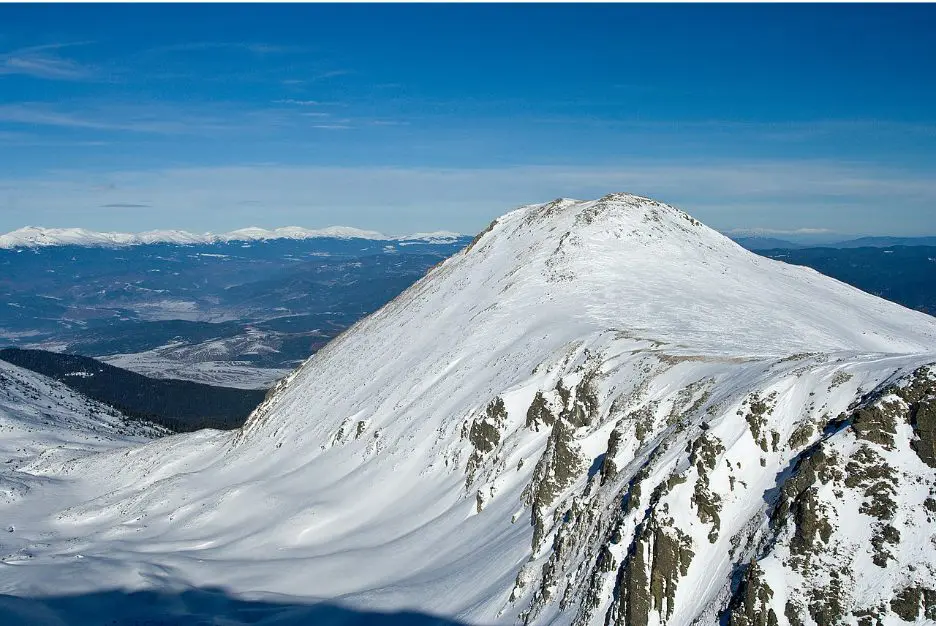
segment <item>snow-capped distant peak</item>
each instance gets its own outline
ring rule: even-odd
[[[298,240],[320,238],[359,239],[382,241],[411,241],[418,240],[433,243],[451,242],[461,236],[457,233],[443,231],[399,236],[389,236],[376,231],[343,226],[333,226],[320,229],[309,229],[295,226],[272,229],[249,227],[221,234],[206,233],[197,234],[179,230],[155,230],[138,233],[97,232],[79,228],[47,228],[28,226],[0,236],[0,249],[9,249],[72,245],[100,247],[110,247],[165,243],[183,245],[286,239]]]
[[[343,226],[334,226],[321,229],[309,229],[293,226],[279,228],[270,230],[257,227],[250,227],[215,236],[217,241],[245,241],[283,239],[293,239],[297,240],[315,238],[328,238],[382,240],[387,240],[392,238],[376,231],[366,230]]]
[[[450,231],[436,231],[432,232],[416,233],[407,236],[399,237],[397,239],[416,240],[452,240],[463,236],[465,236],[459,233]]]
[[[795,236],[804,235],[808,236],[819,235],[829,236],[839,234],[829,229],[821,228],[777,229],[758,227],[752,228],[738,228],[722,231],[723,234],[730,237],[762,237]]]
[[[123,245],[133,236],[119,233],[99,233],[80,228],[50,229],[28,226],[4,235],[0,236],[0,247],[4,248],[23,247],[32,247],[56,245]]]

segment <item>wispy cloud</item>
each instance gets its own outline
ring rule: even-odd
[[[273,101],[274,104],[281,104],[301,106],[320,106],[335,105],[335,102],[326,102],[314,100],[304,100],[288,98],[289,99],[282,99]]]
[[[25,75],[48,80],[80,81],[96,79],[99,75],[98,70],[90,65],[86,65],[60,55],[58,51],[65,48],[86,45],[93,42],[73,42],[69,43],[60,43],[20,48],[0,55],[0,75]]]
[[[325,71],[315,75],[315,79],[320,80],[342,76],[349,75],[353,73],[353,71],[344,69],[339,69],[335,70]]]
[[[299,46],[289,46],[255,42],[238,42],[204,41],[202,42],[186,42],[153,47],[146,50],[142,54],[164,54],[181,53],[225,49],[246,51],[257,55],[302,53],[307,51],[307,48]]]
[[[148,204],[136,203],[111,203],[101,205],[100,204],[101,208],[151,208],[152,205]]]
[[[307,78],[289,78],[280,80],[280,84],[288,87],[295,88],[315,82],[348,75],[354,74],[354,70],[342,69],[336,69],[332,70],[315,72]]]
[[[0,131],[0,145],[22,147],[97,147],[109,145],[109,142],[98,140],[83,140],[41,136],[35,133],[21,132],[14,132]]]
[[[528,122],[559,126],[588,127],[659,136],[691,135],[709,138],[719,136],[729,136],[733,139],[745,138],[782,142],[803,142],[813,140],[824,140],[832,136],[892,137],[897,136],[936,137],[936,125],[932,124],[872,119],[823,119],[792,121],[755,121],[724,119],[676,120],[621,119],[601,116],[582,116],[569,114],[528,118]]]
[[[307,49],[306,48],[287,46],[255,43],[253,44],[246,44],[245,49],[256,54],[283,54],[303,52]]]
[[[72,131],[96,131],[100,134],[109,133],[218,137],[237,133],[240,138],[250,136],[268,139],[294,137],[294,133],[306,129],[343,130],[357,128],[407,125],[402,121],[345,115],[339,116],[327,111],[313,110],[312,101],[297,101],[304,106],[290,107],[268,107],[252,108],[239,103],[162,103],[158,104],[109,102],[104,103],[93,100],[66,105],[38,102],[0,105],[0,144],[24,140],[26,135],[21,129],[38,129],[42,127]]]
[[[32,126],[39,126],[102,131],[121,131],[154,134],[201,134],[228,128],[228,123],[220,117],[162,106],[138,105],[120,105],[94,106],[83,109],[64,111],[45,103],[0,105],[0,122]]]
[[[70,128],[80,128],[102,130],[125,129],[122,125],[109,122],[82,118],[74,115],[47,110],[31,105],[5,105],[0,107],[0,121],[21,124],[39,126],[54,126]]]

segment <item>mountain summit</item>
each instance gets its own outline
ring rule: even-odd
[[[238,433],[204,431],[99,455],[44,455],[20,470],[34,489],[0,511],[19,520],[13,559],[22,567],[0,569],[0,584],[6,593],[31,596],[153,586],[222,587],[237,595],[265,593],[306,602],[332,600],[357,609],[416,610],[477,624],[791,624],[876,623],[936,619],[936,547],[936,321],[808,270],[756,256],[676,208],[637,195],[613,194],[594,201],[561,200],[522,207],[496,220],[468,246],[376,313],[356,324],[281,382]]]

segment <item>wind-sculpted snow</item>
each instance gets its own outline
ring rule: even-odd
[[[114,589],[221,587],[236,595],[267,594],[303,602],[326,601],[373,611],[411,610],[476,624],[821,624],[932,619],[936,594],[934,435],[932,362],[936,362],[936,321],[810,271],[755,256],[673,207],[635,196],[616,194],[591,202],[564,200],[524,207],[497,219],[480,237],[381,310],[353,326],[278,384],[240,432],[203,432],[92,455],[38,459],[18,473],[55,479],[0,513],[19,520],[16,533],[29,555],[0,570],[0,593],[36,597]]]

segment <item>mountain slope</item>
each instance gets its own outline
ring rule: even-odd
[[[28,516],[34,556],[26,567],[0,569],[0,592],[33,596],[122,588],[220,586],[238,595],[267,594],[309,602],[327,600],[372,610],[415,609],[473,623],[679,624],[832,623],[868,611],[890,622],[931,602],[936,558],[925,500],[934,496],[931,363],[936,361],[936,319],[884,301],[807,269],[756,256],[672,207],[638,196],[614,194],[594,202],[563,200],[519,209],[497,220],[464,251],[447,260],[391,303],[346,331],[280,383],[240,431],[173,437],[133,449],[70,460],[38,459],[22,471],[58,479],[41,497],[0,513]]]
[[[0,360],[0,458],[6,471],[0,473],[0,504],[13,502],[29,489],[33,477],[12,471],[38,456],[72,455],[77,452],[87,453],[119,447],[166,434],[165,430],[145,421],[131,419],[112,408],[86,397],[51,379]]]
[[[266,391],[221,387],[180,380],[152,378],[87,357],[44,351],[43,350],[0,349],[0,360],[28,369],[58,381],[77,392],[114,408],[129,416],[135,416],[158,424],[175,432],[185,432],[206,428],[229,430],[241,426],[246,418],[263,399]]]

